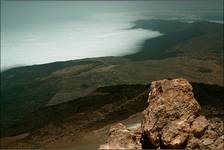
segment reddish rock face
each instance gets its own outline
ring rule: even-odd
[[[190,128],[189,124],[181,120],[175,120],[165,126],[162,130],[161,141],[160,140],[161,144],[165,147],[174,148],[182,148],[186,146],[189,135]]]
[[[196,137],[200,137],[202,136],[204,131],[206,130],[208,126],[208,122],[206,118],[204,116],[200,116],[196,118],[193,122],[191,127],[194,135]]]
[[[181,148],[190,149],[223,149],[224,144],[223,121],[208,121],[205,117],[200,115],[200,106],[193,96],[192,87],[187,80],[183,79],[175,79],[173,80],[161,80],[152,82],[151,87],[151,91],[148,99],[149,105],[144,112],[144,119],[140,128],[134,132],[128,129],[122,124],[118,124],[110,129],[109,134],[106,145],[103,145],[102,149],[123,149],[121,148],[130,149],[150,148],[154,148],[183,149]]]
[[[202,122],[199,123],[204,125],[199,125],[201,126],[197,128],[198,131],[202,131],[202,127],[205,127],[205,123],[208,123],[208,125],[203,133],[200,133],[200,137],[193,137],[189,140],[186,148],[189,149],[209,149],[213,150],[214,149],[223,150],[224,148],[224,125],[222,121],[221,120],[209,121],[205,121],[205,117]],[[195,132],[192,128],[193,132],[192,135],[195,135]],[[194,122],[199,121],[198,117]],[[200,121],[202,119],[201,117]]]
[[[149,95],[149,100],[148,98],[149,105],[145,112],[145,117],[142,125],[143,131],[146,135],[155,148],[163,146],[169,148],[183,148],[186,146],[186,142],[188,138],[190,129],[189,125],[193,120],[195,118],[199,115],[200,110],[200,106],[193,96],[192,87],[187,80],[181,79],[175,79],[173,80],[164,80],[156,81],[152,82],[151,87],[151,91]]]

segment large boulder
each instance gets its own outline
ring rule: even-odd
[[[189,135],[191,122],[197,117],[199,116],[200,110],[200,106],[193,96],[192,87],[187,80],[181,79],[168,80],[164,79],[166,80],[161,80],[152,82],[151,86],[151,90],[148,101],[150,106],[146,107],[144,120],[142,125],[143,131],[146,135],[155,148],[159,147],[172,148],[184,148]]]
[[[109,134],[107,141],[107,144],[101,146],[102,149],[138,149],[142,148],[147,149],[151,148],[166,149],[164,148],[173,149],[220,149],[224,150],[224,139],[223,122],[218,119],[212,120],[208,120],[200,114],[200,106],[194,97],[192,87],[187,80],[183,79],[178,79],[168,80],[164,79],[166,80],[161,80],[152,82],[148,100],[149,105],[144,112],[144,119],[140,128],[136,132],[130,130],[125,126],[121,124],[118,124],[110,129]]]

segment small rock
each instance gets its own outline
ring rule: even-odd
[[[162,133],[161,141],[163,145],[164,146],[170,148],[184,148],[186,146],[189,134],[188,132],[184,132],[186,131],[190,131],[190,127],[188,123],[184,123],[186,122],[179,120],[177,120],[172,122],[163,128]]]
[[[202,143],[202,144],[206,146],[211,144],[215,141],[212,139],[204,139]]]
[[[140,142],[139,142],[135,140],[140,138],[139,137],[135,137],[137,136],[130,131],[126,126],[121,123],[118,123],[110,128],[108,137],[105,145],[100,145],[99,149],[140,149],[141,147]]]
[[[202,136],[204,131],[206,130],[208,126],[208,122],[206,118],[204,116],[200,116],[196,118],[193,122],[191,127],[194,135],[196,137],[200,137]]]
[[[194,137],[192,137],[188,142],[187,147],[186,145],[186,149],[191,150],[199,149],[200,148],[199,139]]]
[[[220,143],[217,147],[217,150],[224,150],[224,142]]]

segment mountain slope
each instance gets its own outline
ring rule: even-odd
[[[111,124],[122,120],[127,119],[130,121],[129,117],[134,115],[139,112],[143,111],[147,106],[147,99],[150,85],[118,85],[116,86],[102,87],[89,94],[88,96],[60,104],[39,109],[25,117],[21,121],[10,128],[5,129],[2,136],[8,136],[8,138],[2,138],[2,143],[3,147],[14,148],[18,147],[25,148],[36,148],[51,147],[65,139],[71,139],[70,143],[67,145],[76,143],[78,139],[87,134]],[[196,98],[202,107],[202,114],[210,118],[218,117],[224,119],[222,110],[224,109],[223,101],[224,95],[223,93],[224,87],[220,87],[216,85],[208,85],[200,83],[192,83],[194,93]],[[4,142],[4,140],[9,141],[8,139],[17,138],[17,140],[11,143]],[[93,136],[106,135],[103,130],[103,133],[98,133]],[[137,119],[132,118],[137,121],[141,120],[141,116],[139,113]]]
[[[142,48],[138,53],[124,56],[133,60],[156,59],[162,59],[171,57],[175,57],[179,55],[193,55],[193,53],[197,53],[205,55],[205,53],[213,53],[213,55],[218,56],[223,55],[223,28],[222,24],[213,23],[209,22],[199,22],[187,23],[175,21],[155,20],[137,20],[134,28],[138,28],[155,30],[159,31],[165,35],[163,36],[152,39],[146,40]],[[180,45],[185,45],[185,42],[192,47],[180,47]],[[194,39],[198,39],[196,42],[192,43]],[[200,59],[200,56],[196,57]],[[205,56],[209,56],[208,54]],[[207,45],[205,46],[202,45]]]
[[[120,57],[114,57],[92,58],[87,59],[52,63],[47,64],[21,67],[10,69],[1,73],[1,131],[9,128],[16,124],[20,127],[20,122],[27,116],[34,114],[40,110],[47,110],[51,110],[51,106],[57,105],[61,103],[65,103],[77,99],[83,103],[82,98],[84,98],[100,87],[120,85],[141,84],[147,84],[154,80],[166,78],[171,78],[182,77],[187,79],[192,82],[211,84],[224,85],[223,74],[223,29],[221,24],[205,22],[185,23],[176,21],[158,20],[142,20],[136,22],[135,28],[139,28],[157,30],[165,34],[163,36],[145,41],[142,48],[138,53],[131,55]],[[30,129],[39,128],[47,122],[43,122],[34,127],[30,125]],[[68,114],[75,111],[70,108],[70,110],[64,112]],[[45,111],[43,111],[42,115],[38,114],[40,118],[44,116]],[[24,131],[21,124],[20,133]],[[103,103],[99,102],[99,106],[95,107],[100,107]],[[49,118],[57,117],[53,115]],[[63,109],[63,107],[57,111]]]

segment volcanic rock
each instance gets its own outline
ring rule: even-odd
[[[205,131],[208,126],[208,122],[206,118],[204,116],[200,116],[196,118],[193,122],[191,127],[194,135],[195,137],[199,137],[202,136],[203,132]]]
[[[125,126],[121,124],[118,124],[110,129],[109,134],[107,141],[107,144],[99,148],[118,149],[123,149],[121,148],[130,149],[150,148],[175,149],[223,149],[224,143],[223,122],[220,120],[210,121],[200,114],[201,107],[194,97],[193,93],[193,89],[187,80],[179,78],[181,79],[165,80],[161,80],[152,82],[148,100],[149,105],[144,112],[144,119],[141,126],[138,130],[138,132],[133,132]]]
[[[172,80],[164,80],[156,81],[152,82],[151,87],[151,91],[149,95],[149,100],[148,98],[149,105],[147,109],[146,107],[144,120],[142,125],[143,131],[146,135],[155,148],[163,146],[169,148],[184,148],[187,140],[190,129],[189,125],[199,114],[200,110],[200,106],[193,96],[192,87],[187,80],[181,79],[176,79]]]
[[[100,145],[99,149],[141,149],[140,141],[141,133],[140,131],[136,131],[135,134],[124,125],[122,123],[118,123],[110,128],[108,136],[106,143],[107,144]]]
[[[207,129],[204,131],[203,135],[199,138],[193,137],[190,139],[189,140],[186,148],[189,149],[218,149],[223,150],[224,148],[224,136],[223,129],[224,125],[222,121],[218,120],[220,121],[214,122],[209,122]]]

